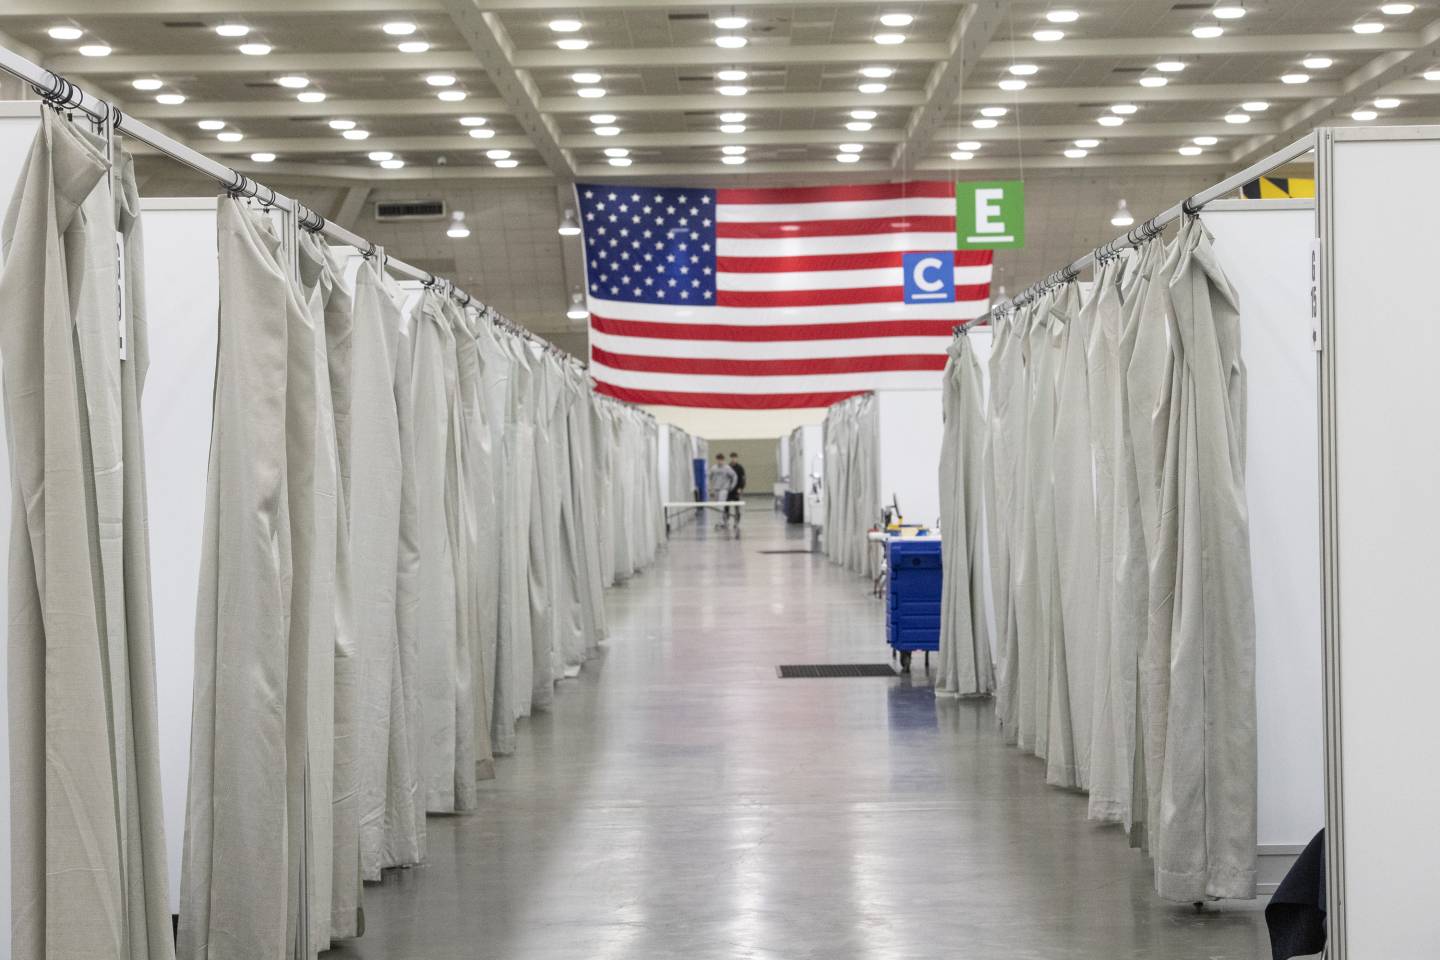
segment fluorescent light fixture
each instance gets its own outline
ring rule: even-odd
[[[413,22],[403,21],[394,21],[383,24],[382,29],[387,35],[396,36],[407,36],[412,34],[416,31],[416,26]]]
[[[1114,114],[1124,116],[1133,115],[1139,110],[1136,105],[1128,103],[1111,104],[1110,111]]]
[[[170,93],[158,94],[155,99],[157,103],[164,105],[171,106],[183,104],[187,99],[182,95]]]
[[[983,146],[979,141],[960,141],[955,144],[955,149],[962,151],[978,151]]]
[[[1039,69],[1038,65],[1026,63],[1018,63],[1009,65],[1008,70],[1010,74],[1023,77],[1035,75]]]
[[[297,100],[306,103],[317,103],[325,101],[326,97],[325,93],[318,91],[307,91],[297,94]]]
[[[838,153],[835,157],[835,161],[843,163],[853,163],[858,162],[861,158],[859,155],[851,153]]]
[[[907,13],[888,13],[881,16],[880,21],[884,26],[892,28],[900,28],[908,26],[913,22],[914,17]]]
[[[553,31],[559,33],[571,33],[579,31],[582,27],[582,23],[574,19],[557,19],[549,22],[549,28]]]
[[[599,125],[609,125],[614,124],[617,119],[615,115],[606,113],[591,114],[588,119],[592,124]]]
[[[1201,155],[1204,151],[1200,146],[1194,145],[1188,145],[1178,148],[1178,154],[1189,157]]]
[[[1129,226],[1134,223],[1134,219],[1128,208],[1128,204],[1123,197],[1118,202],[1117,207],[1110,220],[1111,225],[1119,227]]]
[[[1307,83],[1310,79],[1310,75],[1303,73],[1291,73],[1280,76],[1281,82],[1290,85],[1295,85]]]
[[[250,158],[253,162],[262,163],[268,163],[273,162],[276,158],[276,154],[269,152],[257,152],[251,154]]]
[[[1375,107],[1381,109],[1393,109],[1399,107],[1402,101],[1400,99],[1391,97],[1376,98],[1373,102]]]
[[[729,165],[740,165],[746,163],[746,157],[738,155],[730,155],[728,156],[722,156],[720,159],[722,163]]]
[[[748,93],[748,88],[742,85],[723,85],[716,88],[719,95],[734,97],[743,96]]]
[[[1244,124],[1249,123],[1251,119],[1249,115],[1245,113],[1232,113],[1224,116],[1224,122],[1232,124]]]
[[[217,25],[214,29],[217,35],[224,37],[244,37],[250,32],[250,28],[246,25],[235,23],[224,23]]]
[[[423,41],[405,41],[397,44],[397,51],[408,54],[415,54],[427,52],[430,48],[430,43]]]
[[[748,76],[747,71],[736,69],[728,69],[717,72],[716,78],[722,82],[733,83],[744,81]]]
[[[743,123],[747,118],[746,113],[735,111],[729,111],[720,114],[719,119],[724,123]]]
[[[972,126],[978,129],[992,129],[998,126],[999,121],[991,118],[978,118],[972,121]]]
[[[471,232],[465,222],[465,212],[457,210],[452,212],[451,219],[446,232],[447,237],[455,239],[461,239],[469,236]]]
[[[862,153],[865,145],[856,143],[843,143],[838,146],[839,153]]]
[[[1034,40],[1041,42],[1056,42],[1062,40],[1066,34],[1063,31],[1055,29],[1043,29],[1035,31],[1032,35]]]
[[[877,116],[877,112],[869,109],[858,109],[850,111],[849,115],[852,119],[861,120],[874,120]]]
[[[50,28],[47,32],[49,36],[53,39],[64,41],[71,41],[79,39],[83,36],[83,31],[78,28],[71,26],[56,26]]]
[[[579,291],[571,292],[570,298],[571,302],[566,314],[567,319],[574,320],[584,320],[590,315],[584,304],[583,300],[583,296]]]
[[[310,83],[307,77],[290,75],[276,78],[276,83],[282,87],[290,89],[302,89],[308,87]]]
[[[1364,122],[1373,121],[1379,116],[1374,110],[1362,109],[1354,111],[1351,115],[1354,120]]]
[[[1069,9],[1059,9],[1050,11],[1046,15],[1047,22],[1056,23],[1068,23],[1075,22],[1080,17],[1077,11]]]
[[[713,21],[714,26],[718,29],[725,30],[738,30],[743,28],[749,24],[747,18],[739,16],[722,16]]]
[[[1270,105],[1267,101],[1248,101],[1241,104],[1241,109],[1247,112],[1253,113],[1267,111]]]
[[[1394,16],[1406,15],[1414,11],[1415,7],[1412,3],[1386,3],[1381,6],[1380,10],[1383,14]]]
[[[746,128],[745,124],[737,123],[723,124],[719,126],[719,131],[728,134],[737,134],[745,132]]]
[[[1385,29],[1384,24],[1376,21],[1361,21],[1354,24],[1352,28],[1355,33],[1364,35],[1377,34],[1381,32]]]
[[[580,235],[582,230],[576,218],[575,210],[566,208],[562,217],[562,220],[557,229],[559,235],[567,237]]]
[[[216,139],[222,142],[232,143],[244,140],[244,135],[238,131],[222,131],[216,134]]]
[[[199,129],[207,131],[215,131],[224,129],[227,125],[225,121],[217,119],[213,120],[208,119],[199,121],[197,125]]]
[[[425,81],[427,85],[435,87],[446,87],[453,86],[457,80],[453,75],[447,74],[432,74],[425,77]]]
[[[1203,136],[1197,136],[1193,138],[1192,142],[1197,145],[1202,146],[1210,146],[1215,145],[1218,141],[1217,137],[1205,135]]]
[[[980,115],[987,117],[1002,117],[1008,114],[1008,108],[999,106],[987,106],[980,109]]]
[[[488,159],[495,160],[507,159],[512,156],[512,152],[507,149],[491,149],[486,151],[485,155]]]
[[[467,96],[466,92],[462,90],[442,90],[437,93],[437,98],[442,101],[449,102],[457,102],[465,100]]]
[[[1193,37],[1197,39],[1212,39],[1220,37],[1224,34],[1224,29],[1216,25],[1203,25],[1194,28],[1191,32]]]
[[[1110,127],[1118,127],[1124,123],[1124,118],[1119,116],[1109,115],[1103,115],[1096,119],[1100,125]]]
[[[846,129],[855,132],[864,132],[872,129],[873,124],[867,121],[850,121],[845,124]]]
[[[897,33],[881,33],[874,36],[874,42],[881,45],[898,45],[905,42],[905,35]]]
[[[1074,146],[1083,149],[1093,149],[1099,146],[1101,142],[1097,139],[1091,138],[1082,138],[1074,141]]]
[[[1139,79],[1140,86],[1150,88],[1165,87],[1168,83],[1168,78],[1161,76],[1144,76]]]
[[[724,155],[742,155],[747,152],[745,146],[731,145],[726,145],[721,148]]]
[[[379,165],[384,169],[391,170],[400,169],[405,166],[405,161],[397,158],[393,158],[380,161]]]
[[[1172,60],[1166,60],[1155,63],[1155,68],[1160,71],[1166,73],[1182,72],[1186,66],[1184,62]]]
[[[487,127],[485,128],[473,128],[469,130],[469,136],[476,139],[491,139],[496,135],[494,130]]]
[[[369,130],[359,129],[350,129],[342,132],[342,136],[346,139],[358,141],[366,139],[370,136]]]
[[[606,90],[601,87],[580,87],[576,92],[578,97],[589,99],[594,99],[603,98],[606,94]]]
[[[1308,57],[1302,61],[1302,65],[1309,69],[1318,70],[1328,69],[1333,63],[1332,58],[1320,56],[1322,57]]]
[[[600,83],[602,79],[602,75],[597,72],[576,72],[571,75],[572,82],[582,85],[595,85]]]
[[[516,159],[504,159],[500,160],[494,161],[494,165],[498,168],[507,169],[515,168],[519,165],[519,161]]]
[[[239,45],[238,50],[241,54],[249,56],[264,56],[269,54],[273,49],[270,44],[258,43],[248,43]]]
[[[332,129],[340,131],[354,129],[357,125],[355,121],[346,119],[333,119],[328,122],[328,126]]]
[[[859,84],[857,88],[860,93],[870,95],[882,93],[888,89],[886,84],[878,82],[869,82]]]
[[[164,84],[161,80],[154,78],[139,78],[131,82],[134,89],[145,91],[152,91],[160,89]]]
[[[618,126],[598,126],[593,129],[593,133],[598,136],[618,136],[621,131]]]
[[[741,48],[747,45],[748,41],[745,37],[732,34],[723,34],[716,37],[714,42],[717,46],[727,49],[736,49]]]
[[[389,151],[372,151],[367,155],[369,160],[377,162],[388,160],[393,158],[393,153]]]
[[[1077,148],[1068,148],[1063,151],[1064,156],[1070,159],[1080,159],[1088,156],[1088,150]]]
[[[105,44],[87,44],[79,47],[78,51],[82,56],[95,58],[108,56],[112,53],[112,48]]]
[[[1011,79],[1007,78],[999,81],[998,86],[1000,89],[1008,92],[1017,92],[1027,87],[1026,81],[1019,79]]]
[[[603,152],[606,157],[613,158],[621,158],[629,156],[629,149],[616,147],[614,148],[605,148]]]
[[[882,66],[867,66],[860,69],[861,76],[871,79],[887,79],[894,74],[893,68]]]
[[[1237,4],[1226,3],[1217,6],[1210,11],[1217,19],[1228,20],[1242,19],[1246,14],[1246,10],[1242,4]]]
[[[1440,69],[1433,69],[1425,71],[1423,78],[1428,81],[1440,81]]]
[[[967,161],[973,159],[974,153],[970,151],[957,150],[950,153],[950,159],[958,161]]]
[[[627,167],[631,165],[633,161],[628,157],[613,157],[608,159],[609,164],[616,167]]]
[[[488,122],[486,117],[473,115],[471,116],[461,116],[458,121],[463,127],[476,127],[483,126]]]

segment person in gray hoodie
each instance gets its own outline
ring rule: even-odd
[[[721,502],[730,500],[730,493],[737,485],[737,474],[727,463],[724,454],[717,454],[707,473],[706,479],[707,489],[707,500],[713,502]],[[716,525],[717,530],[727,527],[729,507],[721,515],[721,522]]]

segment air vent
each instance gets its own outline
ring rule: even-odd
[[[680,82],[711,82],[715,79],[713,75],[681,75],[676,79]]]
[[[703,21],[711,19],[709,13],[668,13],[668,19],[673,22],[676,21]]]
[[[1175,3],[1171,9],[1174,12],[1207,11],[1213,8],[1214,4],[1206,2]]]
[[[1112,73],[1129,74],[1142,73],[1146,72],[1149,68],[1145,67],[1129,66],[1119,66],[1112,69]]]
[[[409,201],[380,201],[375,203],[375,220],[380,221],[421,220],[436,220],[443,219],[447,212],[444,200],[411,200]]]
[[[201,21],[162,21],[162,25],[167,28],[203,28],[208,25]]]

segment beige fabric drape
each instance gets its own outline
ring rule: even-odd
[[[534,459],[531,484],[529,596],[532,646],[531,685],[531,704],[534,709],[548,709],[553,698],[555,634],[555,606],[556,554],[558,547],[558,525],[554,514],[558,503],[555,489],[553,449],[551,439],[556,403],[555,388],[543,357],[527,349],[534,378]]]
[[[1020,700],[1019,687],[1021,653],[1017,610],[1023,591],[1016,582],[1021,566],[1022,544],[1022,524],[1025,514],[1021,468],[1026,447],[1027,397],[1024,352],[1031,307],[1027,306],[1000,322],[995,332],[990,363],[990,401],[988,411],[989,470],[987,474],[986,510],[991,550],[991,570],[997,638],[997,719],[1006,742],[1018,742]]]

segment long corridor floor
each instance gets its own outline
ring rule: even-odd
[[[913,678],[777,679],[776,664],[885,661],[882,608],[865,581],[803,550],[809,542],[756,499],[739,538],[692,523],[678,530],[653,567],[605,595],[612,636],[601,655],[558,689],[554,709],[521,722],[516,754],[501,759],[474,815],[429,818],[429,862],[365,889],[367,933],[326,956],[370,960],[851,960],[1027,960],[1254,960],[1269,954],[1258,904],[1195,908],[1162,902],[1154,895],[1147,862],[1117,829],[1087,822],[1085,797],[1045,786],[1043,763],[1001,744],[990,701],[935,700],[916,658]]]

